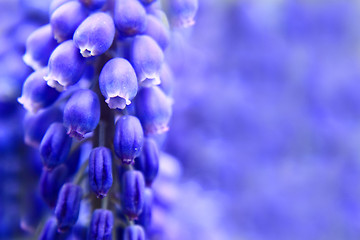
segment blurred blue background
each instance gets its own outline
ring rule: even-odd
[[[282,240],[354,240],[360,238],[360,37],[360,28],[359,24],[360,2],[355,0],[245,0],[231,1],[201,0],[195,27],[175,32],[172,37],[173,45],[168,49],[167,56],[177,81],[174,90],[174,113],[165,149],[182,161],[184,180],[178,194],[180,201],[175,217],[182,218],[185,223],[183,231],[188,233],[187,239]],[[0,19],[4,22],[1,33],[9,32],[7,27],[22,21],[23,15],[32,16],[46,9],[46,1],[0,1],[2,8]],[[48,19],[37,14],[36,23],[22,24],[11,43],[2,35],[0,47],[0,60],[3,72],[9,62],[21,65],[18,58],[24,50],[18,47],[30,32]],[[9,49],[16,49],[16,53],[4,53]],[[4,73],[0,82],[6,87]],[[0,98],[8,94],[4,90]],[[24,75],[29,74],[23,66]],[[18,13],[12,16],[10,21],[9,14]],[[23,74],[15,70],[13,74]]]

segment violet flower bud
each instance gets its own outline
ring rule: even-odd
[[[145,30],[146,26],[146,12],[144,8],[138,0],[119,0],[115,2],[114,13],[114,20],[116,28],[117,28],[122,36],[133,36],[137,34],[141,33]]]
[[[173,17],[175,24],[176,25],[182,27],[188,27],[192,26],[195,22],[194,19],[198,9],[198,0],[170,0],[170,7]]]
[[[138,88],[137,78],[134,70],[130,63],[126,59],[122,58],[113,58],[107,62],[101,71],[99,78],[99,86],[102,93],[105,98],[106,102],[111,109],[123,109],[132,102],[131,101],[135,96],[137,92]]]
[[[123,213],[131,220],[136,219],[141,213],[143,209],[144,203],[144,196],[145,184],[143,176],[141,172],[135,170],[131,170],[124,173],[122,177],[121,199]]]
[[[87,16],[86,9],[82,5],[82,4],[77,1],[70,1],[63,4],[56,9],[52,14],[50,18],[50,23],[53,30],[54,37],[59,43],[72,38],[74,33],[76,29],[80,24]]]
[[[51,16],[54,11],[62,5],[70,1],[74,1],[72,0],[52,0],[49,7],[49,15]]]
[[[24,108],[31,112],[36,113],[39,109],[47,107],[51,105],[58,97],[60,93],[53,88],[49,87],[46,83],[43,78],[47,73],[47,68],[44,68],[32,73],[24,82],[22,92],[22,97],[18,98],[18,102],[22,104]]]
[[[100,119],[100,103],[97,95],[93,91],[89,90],[79,90],[75,92],[65,105],[64,114],[64,124],[68,131],[69,137],[75,137],[78,139],[82,139],[85,134],[94,130],[98,124]]]
[[[128,115],[120,117],[116,124],[115,128],[114,141],[114,150],[116,154],[124,164],[129,164],[133,163],[133,160],[140,155],[143,142],[143,131],[139,120],[133,116]]]
[[[91,10],[95,10],[99,9],[103,7],[107,1],[108,0],[79,0],[81,3]]]
[[[26,43],[26,52],[23,58],[24,62],[35,70],[45,67],[48,63],[49,58],[51,54],[56,47],[57,43],[53,37],[52,31],[50,23],[39,28],[35,31],[27,38]]]
[[[48,206],[52,208],[55,207],[60,189],[67,179],[67,173],[68,175],[67,167],[64,165],[60,165],[51,171],[43,170],[40,178],[39,187],[40,193],[43,199],[48,205]]]
[[[86,64],[84,59],[81,55],[79,51],[74,45],[73,40],[68,40],[59,45],[53,52],[50,57],[48,65],[49,67],[49,71],[48,75],[44,78],[49,86],[55,88],[59,91],[63,90],[79,81],[85,69]]]
[[[168,130],[168,125],[172,112],[171,106],[171,102],[161,90],[159,87],[155,86],[150,88],[142,88],[138,93],[135,102],[136,114],[140,121],[144,129],[145,135],[152,134],[160,134]]]
[[[165,50],[169,43],[170,34],[169,31],[159,19],[152,15],[148,14],[147,17],[147,25],[146,29],[143,33],[153,38],[161,48],[163,50]]]
[[[59,240],[63,239],[63,236],[61,236],[62,234],[58,232],[57,227],[57,222],[55,218],[53,217],[48,219],[43,228],[43,229],[39,238],[39,240]]]
[[[173,91],[174,83],[174,77],[172,72],[168,65],[165,62],[162,66],[160,73],[160,77],[161,83],[159,86],[164,93],[168,96],[171,96]]]
[[[41,142],[40,147],[40,154],[42,158],[44,166],[48,169],[52,169],[65,161],[69,153],[71,148],[72,140],[67,134],[65,129],[62,123],[52,123],[46,132]]]
[[[148,185],[149,187],[157,175],[159,167],[159,152],[157,144],[153,139],[149,138],[145,138],[142,149],[142,153],[141,153],[140,157],[136,158],[135,161],[135,168],[143,173],[147,186]]]
[[[131,51],[130,56],[131,62],[134,68],[138,78],[139,84],[148,87],[154,85],[159,85],[161,82],[159,76],[160,70],[164,60],[163,52],[157,43],[151,37],[144,35],[140,36],[137,36],[134,40]]]
[[[39,111],[35,114],[28,112],[25,117],[24,122],[24,140],[27,145],[37,148],[42,140],[45,133],[50,125],[54,122],[62,121],[63,116],[63,112],[59,108],[55,107],[51,107],[49,108],[43,109]]]
[[[145,232],[143,228],[141,226],[137,225],[131,225],[127,227],[126,227],[124,231],[123,240],[146,240],[145,236]]]
[[[114,223],[114,218],[112,212],[108,210],[102,209],[96,209],[93,213],[90,225],[88,239],[91,240],[111,240],[112,238],[112,230]]]
[[[92,150],[90,154],[89,161],[89,184],[92,191],[96,194],[98,198],[104,198],[107,194],[112,185],[113,180],[112,173],[112,159],[111,152],[108,148],[104,147],[99,147]]]
[[[80,50],[83,57],[87,57],[96,56],[100,55],[106,52],[110,47],[114,39],[115,33],[115,28],[114,23],[112,19],[108,14],[102,12],[98,12],[91,15],[84,20],[79,26],[76,30],[73,37],[74,43]]]
[[[140,214],[136,223],[137,224],[141,225],[144,229],[148,229],[149,228],[151,224],[152,214],[153,196],[152,189],[150,188],[145,188],[144,197],[144,204],[142,213]]]
[[[58,221],[58,230],[64,232],[62,231],[66,231],[73,226],[76,222],[79,216],[80,204],[82,196],[82,189],[78,186],[71,183],[67,183],[63,185],[60,191],[58,199],[55,210],[55,215]]]

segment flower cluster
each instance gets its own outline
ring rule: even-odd
[[[193,24],[198,5],[196,0],[170,0],[164,4],[150,0],[52,0],[49,11],[50,19],[49,23],[37,29],[26,40],[26,51],[22,59],[34,71],[28,75],[22,87],[22,93],[18,100],[27,111],[24,121],[25,128],[24,137],[25,143],[38,151],[43,166],[38,184],[40,196],[50,209],[51,215],[38,213],[43,219],[37,226],[39,239],[139,239],[152,236],[151,224],[154,195],[152,185],[158,174],[160,159],[161,144],[166,133],[172,112],[171,90],[173,81],[171,71],[165,61],[165,53],[170,42],[171,32],[170,27],[187,27]]]

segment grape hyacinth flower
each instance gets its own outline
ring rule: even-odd
[[[92,150],[89,157],[89,184],[92,191],[96,194],[98,198],[104,198],[112,185],[113,180],[112,173],[112,161],[111,152],[108,148],[104,147],[99,147]]]
[[[58,231],[64,232],[68,230],[75,224],[78,219],[80,208],[80,204],[82,196],[82,189],[78,186],[71,183],[66,183],[61,189],[59,195],[55,210],[55,215],[57,219],[58,223]]]
[[[137,34],[141,33],[145,30],[146,26],[146,12],[144,8],[138,0],[119,0],[115,2],[114,11],[114,19],[115,25],[119,32],[121,36],[133,36]]]
[[[107,0],[78,0],[88,8],[91,10],[96,10],[101,8],[106,4]]]
[[[89,233],[88,238],[90,240],[111,240],[112,235],[112,230],[114,223],[114,218],[112,212],[108,210],[100,209],[96,209],[93,213],[89,229]]]
[[[145,181],[147,185],[151,185],[151,184],[157,175],[159,166],[159,153],[157,144],[153,139],[149,138],[145,138],[142,149],[142,153],[140,157],[136,158],[135,163],[135,168],[143,173],[145,180]]]
[[[140,225],[146,230],[151,226],[152,216],[153,198],[153,193],[151,189],[151,188],[146,187],[148,188],[145,188],[144,197],[144,204],[142,213],[140,214],[136,223]]]
[[[194,18],[197,12],[198,8],[198,0],[170,0],[170,4],[171,10],[173,14],[173,19],[176,25],[178,26],[185,27],[189,27],[193,25],[195,23]]]
[[[121,196],[123,207],[122,212],[130,219],[137,219],[141,213],[143,209],[144,203],[144,198],[145,184],[143,176],[141,172],[134,170],[130,170],[132,171],[127,171],[123,174],[122,179]]]
[[[77,1],[70,1],[63,4],[56,9],[52,14],[50,18],[50,23],[53,30],[54,37],[57,41],[59,43],[72,38],[75,31],[82,21],[87,17],[87,13],[85,8]]]
[[[81,55],[78,49],[74,44],[73,40],[69,40],[60,44],[53,52],[50,57],[48,65],[49,69],[48,75],[44,77],[48,85],[60,91],[66,90],[69,86],[73,85],[79,81],[81,77],[84,72],[86,64],[84,59]]]
[[[164,58],[163,51],[155,41],[151,37],[144,35],[135,37],[132,47],[130,59],[133,66],[136,72],[138,79],[140,85],[148,87],[154,85],[158,85],[162,82],[159,77],[162,64],[163,64]]]
[[[22,104],[24,108],[33,113],[35,113],[40,109],[50,106],[59,96],[59,92],[52,88],[47,85],[43,78],[48,72],[47,68],[43,68],[32,73],[25,81],[23,85],[22,96],[18,98],[18,102]]]
[[[167,47],[169,43],[170,35],[169,31],[166,27],[161,21],[161,20],[156,17],[152,15],[148,14],[147,17],[147,26],[145,32],[144,30],[144,34],[149,36],[155,40],[156,42],[161,48],[164,51]]]
[[[138,89],[138,85],[136,75],[134,70],[130,63],[126,59],[120,58],[113,58],[107,62],[101,71],[99,78],[99,85],[101,92],[105,98],[106,102],[111,109],[123,109],[130,104],[132,99],[134,98],[136,94]]]
[[[124,164],[132,164],[134,159],[140,155],[143,143],[144,136],[142,128],[140,122],[137,118],[133,116],[128,115],[122,117],[116,122],[114,140],[114,150],[116,154]]]
[[[102,12],[98,12],[91,15],[84,20],[76,30],[73,37],[74,42],[75,46],[79,48],[81,53],[83,57],[88,57],[101,55],[109,49],[112,44],[115,34],[115,28],[114,23],[111,17],[107,14]]]
[[[80,90],[75,92],[66,104],[64,111],[64,124],[68,131],[67,133],[72,137],[79,139],[83,138],[84,134],[88,133],[94,130],[98,124],[100,119],[100,105],[98,97],[93,91],[89,90]]]
[[[49,218],[45,224],[45,225],[39,238],[39,240],[56,240],[60,239],[61,233],[58,232],[57,227],[57,222],[55,218]]]
[[[50,24],[48,24],[38,29],[29,36],[26,42],[26,52],[23,58],[24,62],[35,70],[39,69],[43,67],[47,66],[49,58],[51,54],[56,47],[57,43],[53,36],[52,31]]]
[[[171,102],[169,98],[165,95],[159,87],[155,86],[148,88],[142,88],[138,93],[135,102],[136,111],[136,115],[139,119],[144,129],[145,135],[154,134],[159,134],[168,131],[168,125],[172,113],[171,108]]]
[[[46,132],[41,142],[40,147],[40,153],[45,167],[50,170],[59,165],[65,161],[70,151],[72,140],[67,134],[66,130],[62,123],[52,123]]]
[[[137,225],[131,225],[133,226],[128,226],[124,231],[123,240],[145,240],[145,234],[144,230],[141,226]]]
[[[70,1],[74,1],[72,0],[52,0],[49,7],[49,15],[51,16],[53,12],[57,9],[62,5]]]

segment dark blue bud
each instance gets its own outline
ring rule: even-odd
[[[97,95],[93,91],[89,90],[79,90],[73,94],[73,95],[68,101],[65,106],[64,113],[64,124],[68,131],[68,133],[71,137],[75,137],[78,139],[82,139],[83,135],[94,130],[98,124],[100,119],[100,103]]]
[[[35,114],[28,112],[25,117],[24,122],[24,140],[27,145],[37,148],[42,140],[45,133],[50,125],[54,122],[62,121],[63,117],[63,113],[62,110],[56,107],[51,107],[49,108],[43,109],[39,111]]]
[[[40,109],[50,106],[57,99],[60,94],[59,92],[47,85],[43,78],[48,73],[47,68],[43,68],[34,72],[25,80],[22,91],[22,97],[18,98],[18,102],[22,104],[24,108],[31,112],[36,113]]]
[[[138,79],[140,85],[147,86],[157,85],[160,84],[160,77],[159,79],[160,70],[164,60],[163,52],[157,43],[151,37],[144,35],[140,36],[137,36],[134,40],[131,51],[130,56],[131,62],[136,72]]]
[[[105,98],[106,102],[111,109],[123,109],[132,102],[131,101],[135,96],[138,90],[138,86],[136,74],[132,66],[126,59],[122,58],[113,58],[107,62],[101,71],[99,78],[99,86],[102,93]]]
[[[82,196],[82,191],[80,187],[71,183],[67,183],[63,185],[60,191],[58,199],[55,210],[55,215],[58,221],[58,231],[66,231],[73,226],[76,222],[79,216],[80,204]]]
[[[183,27],[187,27],[191,26],[195,23],[194,19],[198,9],[198,0],[170,0],[170,7],[173,17],[174,23],[176,26]]]
[[[112,212],[108,210],[102,209],[96,209],[93,213],[90,225],[89,231],[88,240],[111,240],[112,238],[112,230],[114,223],[114,218]]]
[[[24,196],[25,201],[23,206],[25,211],[22,215],[20,223],[20,227],[25,231],[30,233],[34,233],[41,222],[47,210],[45,205],[43,201],[36,191],[31,191],[28,193],[26,193],[26,196]],[[2,192],[2,196],[3,198],[7,198],[6,194],[3,189]],[[7,180],[6,184],[11,184],[11,179]],[[3,164],[1,168],[4,168]],[[11,186],[12,189],[15,186]],[[7,168],[5,171],[8,170]]]
[[[170,34],[169,31],[161,21],[156,17],[152,15],[148,14],[147,17],[147,27],[144,33],[145,34],[153,38],[162,49],[163,50],[165,50],[169,43]]]
[[[151,184],[157,175],[159,167],[159,152],[157,144],[153,139],[149,138],[145,138],[142,149],[141,156],[136,159],[135,160],[135,168],[142,172],[144,176],[147,185],[151,185]]]
[[[64,163],[66,166],[68,170],[68,176],[73,176],[77,171],[79,167],[79,162],[80,164],[82,150],[84,145],[83,145],[70,154]]]
[[[49,86],[55,88],[59,91],[63,90],[79,81],[85,69],[86,64],[84,59],[81,55],[78,49],[74,44],[72,40],[69,40],[59,45],[53,52],[50,57],[48,67],[49,65],[49,71],[48,75],[44,78]]]
[[[48,206],[52,208],[55,207],[58,197],[59,192],[63,184],[66,182],[68,174],[67,167],[64,165],[60,165],[51,171],[43,170],[40,178],[39,187],[40,192],[41,196],[43,199],[48,205]]]
[[[171,70],[167,64],[165,62],[162,66],[160,73],[160,77],[161,83],[159,86],[162,90],[167,96],[171,96],[173,91],[174,83],[174,77]]]
[[[70,2],[68,1],[73,1],[71,0],[52,0],[49,7],[49,15],[51,16],[54,11],[58,8],[65,3]]]
[[[60,240],[64,239],[64,235],[63,237],[62,234],[58,232],[57,227],[57,223],[56,219],[52,217],[48,219],[44,226],[40,236],[39,239],[40,240]]]
[[[59,43],[72,38],[74,33],[76,29],[80,24],[87,16],[86,9],[82,5],[82,4],[77,1],[71,1],[63,4],[56,9],[52,14],[50,18],[50,22],[53,32],[54,37]]]
[[[146,12],[144,8],[138,0],[120,0],[116,1],[114,9],[114,20],[116,28],[117,28],[122,36],[133,36],[137,34],[141,33],[145,30],[146,26]]]
[[[136,222],[138,224],[142,226],[143,226],[144,229],[147,229],[151,226],[152,212],[153,196],[152,189],[150,188],[145,188],[145,198],[144,203],[143,210],[138,219]]]
[[[71,148],[72,140],[67,134],[66,130],[62,123],[52,123],[46,132],[41,142],[40,147],[40,154],[42,158],[44,166],[48,169],[52,169],[65,161],[69,153]]]
[[[47,66],[49,58],[51,54],[56,47],[57,43],[53,37],[52,31],[50,23],[39,28],[35,31],[27,38],[26,43],[26,52],[23,58],[24,62],[29,66],[36,70],[41,68]]]
[[[114,39],[115,33],[115,28],[114,23],[111,17],[107,14],[102,12],[98,12],[91,15],[84,20],[76,30],[73,37],[74,43],[80,50],[83,57],[87,57],[96,56],[100,55],[106,52],[110,47]]]
[[[128,115],[118,118],[120,119],[116,122],[114,138],[114,150],[116,154],[124,164],[129,164],[133,163],[133,160],[140,155],[144,136],[142,128],[139,120],[133,116]]]
[[[78,0],[88,8],[92,10],[94,10],[99,9],[103,7],[107,1],[108,0]]]
[[[145,134],[160,134],[168,130],[168,125],[172,112],[170,99],[163,93],[159,87],[155,86],[150,88],[143,88],[139,91],[135,100],[136,115],[140,120],[144,130]]]
[[[126,227],[124,231],[123,240],[145,240],[145,232],[143,228],[141,226],[137,225],[132,225],[127,227]]]
[[[96,194],[98,198],[102,198],[106,196],[108,192],[112,185],[113,180],[112,173],[112,159],[111,152],[108,148],[104,147],[99,147],[92,150],[90,154],[89,161],[89,184],[92,191]]]
[[[124,173],[122,179],[121,197],[122,209],[123,212],[130,220],[137,219],[141,213],[143,209],[144,203],[144,198],[145,184],[143,176],[141,172],[135,170],[131,170]]]

